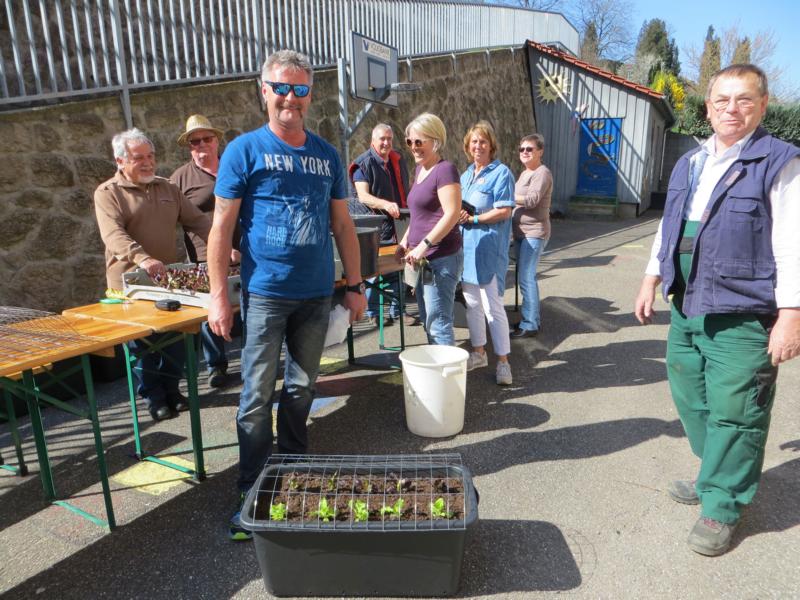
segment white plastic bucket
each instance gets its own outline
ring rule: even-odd
[[[466,385],[466,365],[469,354],[461,348],[441,345],[423,345],[404,350],[399,356],[403,367],[405,406],[407,426],[412,433],[425,437],[444,437],[457,434],[463,429]]]

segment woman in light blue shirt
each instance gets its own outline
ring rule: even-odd
[[[462,198],[462,209],[459,221],[463,239],[464,263],[462,279],[462,289],[467,306],[466,313],[472,348],[466,370],[487,366],[488,360],[485,350],[486,340],[486,322],[488,322],[497,361],[496,378],[498,385],[511,385],[512,377],[508,356],[510,349],[509,328],[504,306],[505,277],[508,268],[512,210],[514,206],[514,178],[509,168],[494,158],[498,148],[494,130],[488,122],[480,121],[469,129],[464,139],[464,152],[473,162],[461,176]]]

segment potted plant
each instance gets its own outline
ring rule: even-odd
[[[457,590],[467,530],[476,522],[478,497],[470,475],[458,454],[439,455],[349,456],[273,455],[247,496],[242,512],[242,524],[254,532],[254,543],[267,590],[275,596],[441,596],[454,594]]]

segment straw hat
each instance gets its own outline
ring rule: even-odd
[[[177,140],[178,144],[184,146],[188,145],[187,139],[192,132],[199,130],[209,130],[214,132],[221,141],[224,132],[223,131],[213,126],[209,120],[204,115],[196,114],[191,116],[187,119],[185,132],[181,134]]]

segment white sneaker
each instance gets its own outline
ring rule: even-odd
[[[479,353],[474,351],[470,353],[467,362],[467,372],[477,368],[484,367],[488,366],[488,358],[486,353]]]
[[[496,383],[499,385],[512,385],[512,374],[509,362],[498,362],[496,370]]]

